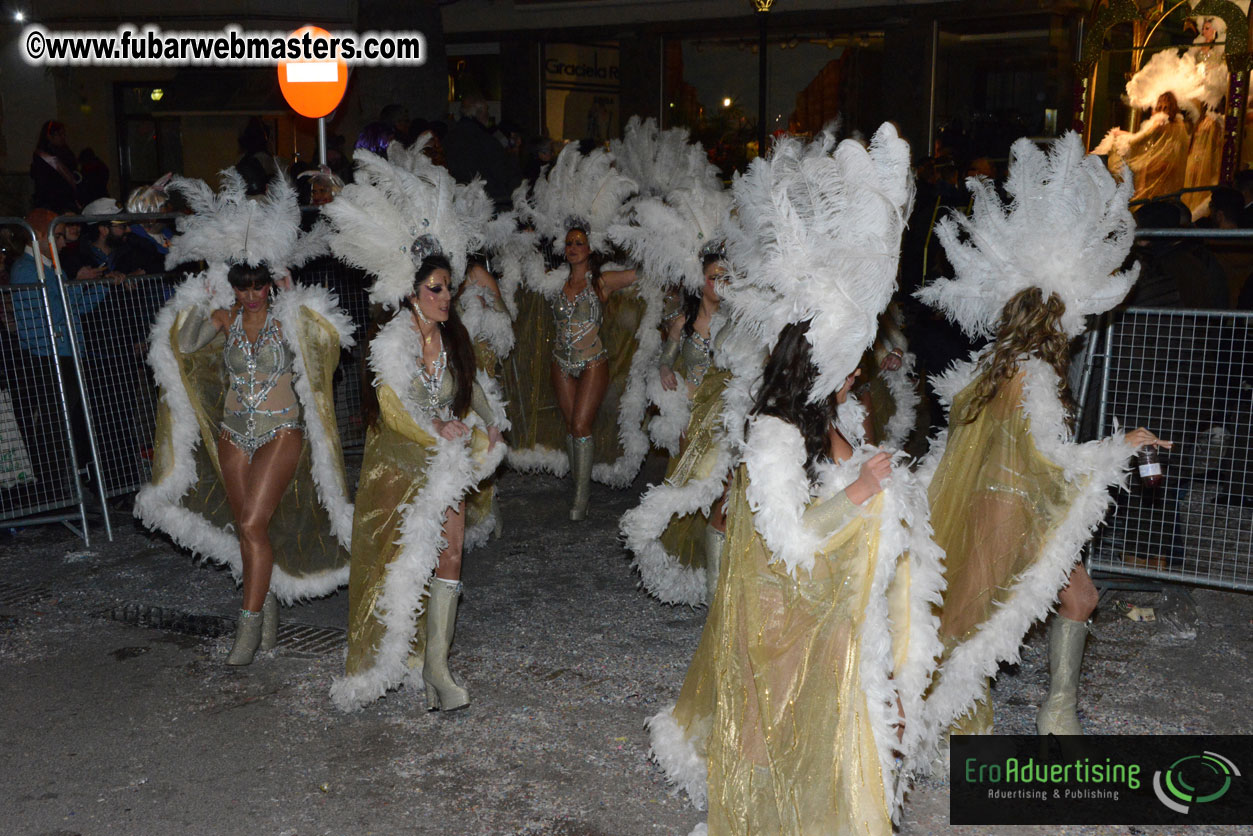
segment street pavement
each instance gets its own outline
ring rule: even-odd
[[[703,623],[705,611],[659,604],[641,591],[617,536],[617,520],[663,465],[652,459],[632,490],[617,492],[595,485],[590,520],[579,525],[566,521],[568,482],[506,473],[499,481],[506,536],[465,558],[465,589],[450,666],[472,692],[472,706],[447,715],[426,712],[422,693],[405,688],[352,715],[336,711],[327,696],[332,677],[342,671],[347,592],[285,610],[281,645],[243,669],[224,666],[238,594],[227,572],[203,564],[121,515],[112,543],[96,528],[90,549],[64,527],[45,526],[0,533],[0,709],[5,717],[0,747],[0,834],[51,836],[114,834],[504,834],[570,836],[686,834],[704,817],[649,764],[644,720],[676,697]],[[1093,625],[1079,697],[1088,733],[1250,733],[1252,595],[1192,588],[1182,594],[1196,604],[1196,618],[1181,631],[1125,619],[1105,600]],[[949,827],[947,784],[925,780],[909,795],[900,834],[1153,834],[1170,832],[1150,827]],[[1004,669],[993,692],[999,731],[1028,733],[1047,681],[1043,630],[1033,630],[1021,664]],[[1149,605],[1164,600],[1158,591],[1116,594]],[[1253,832],[1253,828],[1191,828],[1188,834]]]

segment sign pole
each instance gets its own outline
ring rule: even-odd
[[[318,143],[318,161],[321,166],[327,166],[327,145],[325,117],[319,117],[317,121]]]

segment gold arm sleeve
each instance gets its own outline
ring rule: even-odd
[[[428,446],[436,445],[436,438],[421,427],[409,414],[392,388],[386,385],[381,385],[377,390],[380,409],[380,417],[386,426],[409,440]]]

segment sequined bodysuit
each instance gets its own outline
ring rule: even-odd
[[[257,450],[273,439],[280,431],[288,429],[302,430],[300,407],[292,385],[293,371],[293,354],[284,341],[272,311],[268,312],[266,320],[255,342],[249,341],[243,327],[242,310],[236,316],[228,332],[224,354],[224,364],[228,383],[222,419],[220,425],[223,437],[247,455],[250,461]]]
[[[424,365],[420,365],[411,382],[409,395],[414,403],[421,409],[428,420],[436,420],[447,421],[453,419],[452,408],[456,393],[455,376],[449,371],[446,352],[442,349],[433,366],[433,372],[428,372]]]
[[[556,334],[553,358],[565,374],[577,378],[587,366],[608,356],[599,334],[603,313],[601,303],[589,280],[583,291],[576,295],[573,301],[569,300],[563,290],[558,294],[553,306]]]
[[[681,342],[680,355],[684,370],[684,378],[689,386],[693,388],[698,387],[702,381],[712,362],[712,340],[702,336],[693,329],[690,334],[685,334]]]

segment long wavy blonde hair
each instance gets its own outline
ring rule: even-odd
[[[1018,374],[1020,361],[1028,357],[1037,357],[1050,365],[1058,376],[1058,396],[1066,410],[1069,424],[1073,422],[1074,404],[1067,381],[1070,359],[1070,340],[1059,324],[1065,311],[1065,303],[1053,292],[1046,301],[1040,288],[1032,287],[1023,290],[1010,299],[1003,308],[994,344],[984,364],[984,369],[976,383],[974,396],[959,419],[962,424],[973,422],[985,406],[995,398],[1002,385],[1012,380]]]

